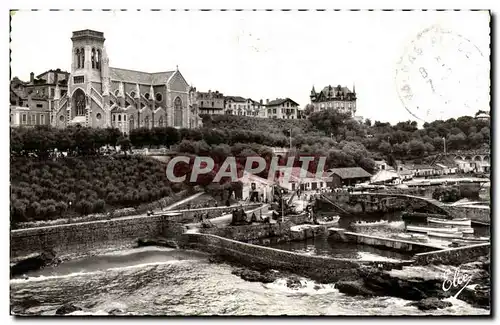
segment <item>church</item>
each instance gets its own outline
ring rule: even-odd
[[[52,125],[60,128],[72,125],[77,125],[100,128],[114,127],[127,134],[134,128],[170,127],[183,128],[195,127],[196,118],[192,103],[194,92],[184,78],[178,69],[170,71],[150,73],[125,69],[110,67],[104,44],[105,40],[103,32],[90,30],[73,31],[72,40],[72,65],[67,87],[68,91],[62,96],[60,88],[56,87],[54,97],[54,108],[51,112],[50,120]]]

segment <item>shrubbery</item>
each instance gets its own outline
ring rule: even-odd
[[[454,187],[438,187],[433,193],[432,195],[433,199],[440,200],[440,201],[449,203],[458,201],[461,197],[459,189],[458,189]]]
[[[69,215],[83,215],[102,212],[107,209],[134,206],[147,202],[151,202],[170,195],[173,190],[165,175],[165,165],[155,160],[141,157],[123,157],[61,158],[54,160],[41,161],[20,157],[11,158],[11,221],[17,222],[54,219]]]

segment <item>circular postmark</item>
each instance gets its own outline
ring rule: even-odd
[[[435,25],[422,31],[409,45],[397,64],[396,74],[395,78],[398,95],[407,111],[416,118],[423,121],[431,121],[437,119],[445,119],[467,115],[472,115],[479,110],[488,109],[489,101],[489,61],[474,44],[462,36]]]

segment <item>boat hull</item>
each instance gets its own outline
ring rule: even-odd
[[[426,233],[429,232],[448,233],[455,233],[459,231],[458,228],[437,228],[427,227],[411,226],[407,226],[406,229],[407,231],[418,232]]]
[[[459,232],[453,233],[446,233],[432,232],[428,232],[427,235],[431,237],[446,238],[459,238],[463,237],[463,233]]]
[[[447,225],[466,226],[471,226],[471,220],[469,219],[453,219],[449,220],[436,218],[429,218],[427,219],[428,223],[431,223]]]

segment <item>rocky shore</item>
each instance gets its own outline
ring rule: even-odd
[[[490,309],[490,284],[489,261],[484,257],[481,261],[468,263],[458,267],[445,265],[433,266],[406,266],[399,270],[385,271],[373,268],[360,268],[360,278],[354,281],[341,280],[336,283],[336,288],[341,292],[349,295],[372,296],[393,296],[408,300],[419,301],[411,304],[422,310],[434,309],[447,307],[450,303],[440,300],[458,294],[457,298],[467,302],[476,307]]]
[[[357,277],[335,281],[335,286],[340,292],[348,295],[369,297],[380,296],[391,296],[413,301],[407,305],[414,306],[421,310],[430,310],[450,307],[452,303],[443,299],[454,296],[463,288],[456,298],[479,308],[490,309],[490,286],[489,259],[485,257],[476,262],[468,263],[458,267],[445,265],[413,266],[405,266],[400,269],[385,270],[374,266],[363,266],[352,271]],[[246,266],[226,260],[213,255],[209,260],[214,263],[228,263],[234,267],[232,274],[236,275],[247,281],[255,282],[270,283],[279,278],[286,278],[288,288],[299,288],[301,284],[296,274],[286,271],[270,270],[260,266]],[[332,283],[331,278],[327,272],[318,271],[312,279],[322,283]],[[470,282],[466,281],[470,276]]]
[[[43,252],[37,253],[32,254],[16,260],[12,261],[10,269],[10,276],[13,277],[25,274],[28,272],[38,270],[48,266],[53,266],[57,265],[61,263],[61,259],[57,257],[54,251],[50,250],[44,250]]]

